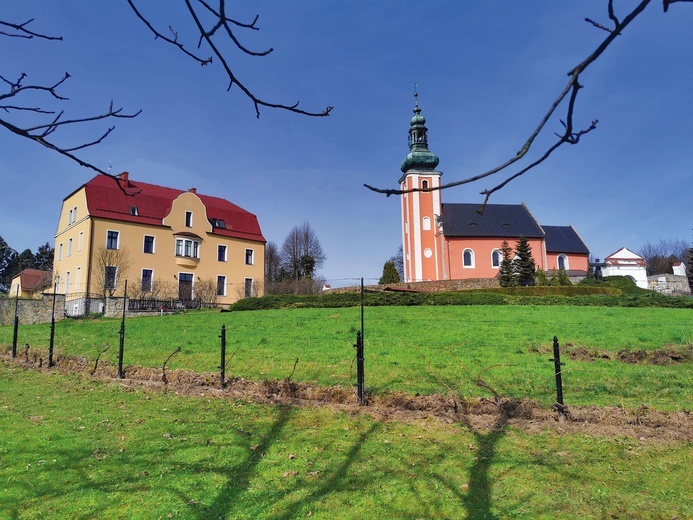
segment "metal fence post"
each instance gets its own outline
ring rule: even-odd
[[[17,286],[17,291],[15,303],[14,329],[13,332],[12,354],[12,358],[16,358],[18,331],[19,323],[18,308],[19,290],[19,286]]]
[[[360,330],[357,333],[356,343],[353,347],[356,349],[357,369],[357,391],[360,406],[365,404],[364,377],[364,355],[363,340]]]
[[[220,337],[221,341],[221,347],[220,372],[220,388],[223,390],[225,387],[225,373],[226,359],[225,361],[226,353],[226,329],[225,325],[222,325]]]
[[[54,286],[52,305],[51,325],[50,332],[49,348],[48,359],[48,366],[49,368],[54,365],[53,360],[54,341],[55,319],[55,311],[56,295],[58,287],[57,281]]]
[[[120,338],[119,346],[118,369],[118,378],[122,379],[124,378],[123,367],[124,342],[125,332],[126,297],[127,291],[127,280],[125,280],[124,287],[123,305],[121,325],[119,333]]]
[[[563,399],[563,394],[561,368],[564,364],[560,360],[560,348],[557,337],[554,335],[553,342],[553,349],[554,357],[548,360],[554,362],[556,384],[557,396],[557,401],[554,407],[558,411],[559,421],[562,422],[565,418],[565,409]]]

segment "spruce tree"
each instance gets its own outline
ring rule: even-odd
[[[394,262],[395,261],[389,261],[385,262],[381,279],[379,280],[379,284],[383,284],[396,283],[400,282],[400,277]]]
[[[503,241],[500,250],[502,255],[502,259],[499,268],[499,282],[502,287],[508,287],[516,285],[513,266],[513,257],[512,250],[507,241]]]
[[[517,284],[521,286],[533,286],[535,283],[535,273],[536,269],[534,260],[531,252],[531,248],[526,237],[521,236],[517,242],[516,247],[516,252],[517,258],[513,261],[515,274],[517,279]]]
[[[687,252],[687,275],[689,287],[692,293],[693,291],[693,248],[689,248]]]

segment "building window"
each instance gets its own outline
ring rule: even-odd
[[[78,244],[77,249],[78,251],[82,251],[84,242],[84,233],[85,232],[81,231],[78,236]]]
[[[500,266],[502,255],[500,251],[501,250],[495,249],[492,253],[492,267],[495,268],[499,268]]]
[[[218,261],[222,262],[226,262],[227,260],[227,246],[225,245],[218,245]]]
[[[117,281],[117,266],[105,266],[104,279],[104,289],[108,291],[114,291],[116,287]]]
[[[153,254],[154,252],[154,247],[155,237],[153,236],[148,235],[144,235],[144,239],[143,252],[146,253]]]
[[[188,239],[176,239],[176,256],[180,256],[194,258],[199,258],[199,241]]]
[[[130,206],[130,215],[134,216],[138,216],[139,215],[138,210],[139,209],[135,206]]]
[[[81,282],[81,266],[78,266],[76,271],[76,275],[75,282],[76,290],[79,291]]]
[[[66,295],[69,291],[70,281],[70,275],[71,275],[70,271],[67,271],[65,277],[65,287],[64,292]]]
[[[568,257],[564,254],[559,254],[557,258],[558,269],[561,270],[568,270]]]
[[[107,233],[107,237],[106,248],[109,249],[119,249],[119,231],[113,231],[109,230]]]
[[[188,227],[192,227],[193,219],[193,212],[191,211],[186,211],[185,214],[185,226]]]
[[[429,231],[431,228],[431,222],[429,217],[424,217],[422,223],[422,229],[425,231]]]
[[[67,255],[68,257],[72,256],[73,243],[73,239],[69,237],[68,242],[67,251]]]
[[[75,223],[77,219],[77,208],[76,206],[69,210],[68,215],[68,225],[71,225]]]
[[[245,252],[245,264],[248,265],[253,265],[254,263],[254,253],[253,249],[246,249]]]
[[[219,275],[218,277],[217,275],[216,295],[219,296],[226,296],[226,276]]]
[[[60,243],[58,249],[58,261],[60,261],[62,260],[63,248],[63,243]]]
[[[425,193],[426,192],[429,190],[429,184],[428,180],[423,180],[421,184],[422,189]]]
[[[179,283],[179,300],[189,301],[193,299],[193,288],[194,278],[193,274],[189,273],[179,273],[178,277]]]
[[[431,258],[433,254],[431,249],[429,248],[425,248],[423,253],[425,258]]]
[[[472,249],[465,249],[463,253],[463,267],[466,268],[474,268],[475,266],[474,257],[474,253]]]
[[[251,278],[245,278],[244,283],[244,297],[251,297],[254,295],[253,284],[253,279]]]
[[[153,270],[149,269],[142,269],[141,284],[141,292],[151,292],[152,288]]]

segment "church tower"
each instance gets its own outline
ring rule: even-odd
[[[404,282],[448,279],[443,267],[442,248],[442,235],[439,224],[441,213],[441,194],[440,189],[442,173],[435,169],[439,162],[439,157],[429,151],[426,123],[418,103],[418,94],[415,93],[415,101],[414,115],[411,119],[409,133],[409,152],[401,164],[402,175],[399,181],[401,189],[408,192],[401,195],[402,226],[404,271]]]

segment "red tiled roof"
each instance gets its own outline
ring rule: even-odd
[[[102,175],[98,175],[84,184],[89,214],[94,217],[159,226],[163,226],[162,221],[169,213],[174,199],[185,191],[137,181],[133,183],[126,175],[120,181],[128,194],[124,193],[112,178]],[[206,207],[208,219],[224,220],[227,229],[213,228],[213,234],[266,242],[263,236],[256,216],[240,207],[224,199],[195,193]],[[131,207],[137,207],[137,215],[131,215]]]
[[[31,292],[40,289],[50,287],[52,280],[53,273],[51,271],[47,271],[32,269],[25,269],[19,273],[21,287],[23,291]]]

